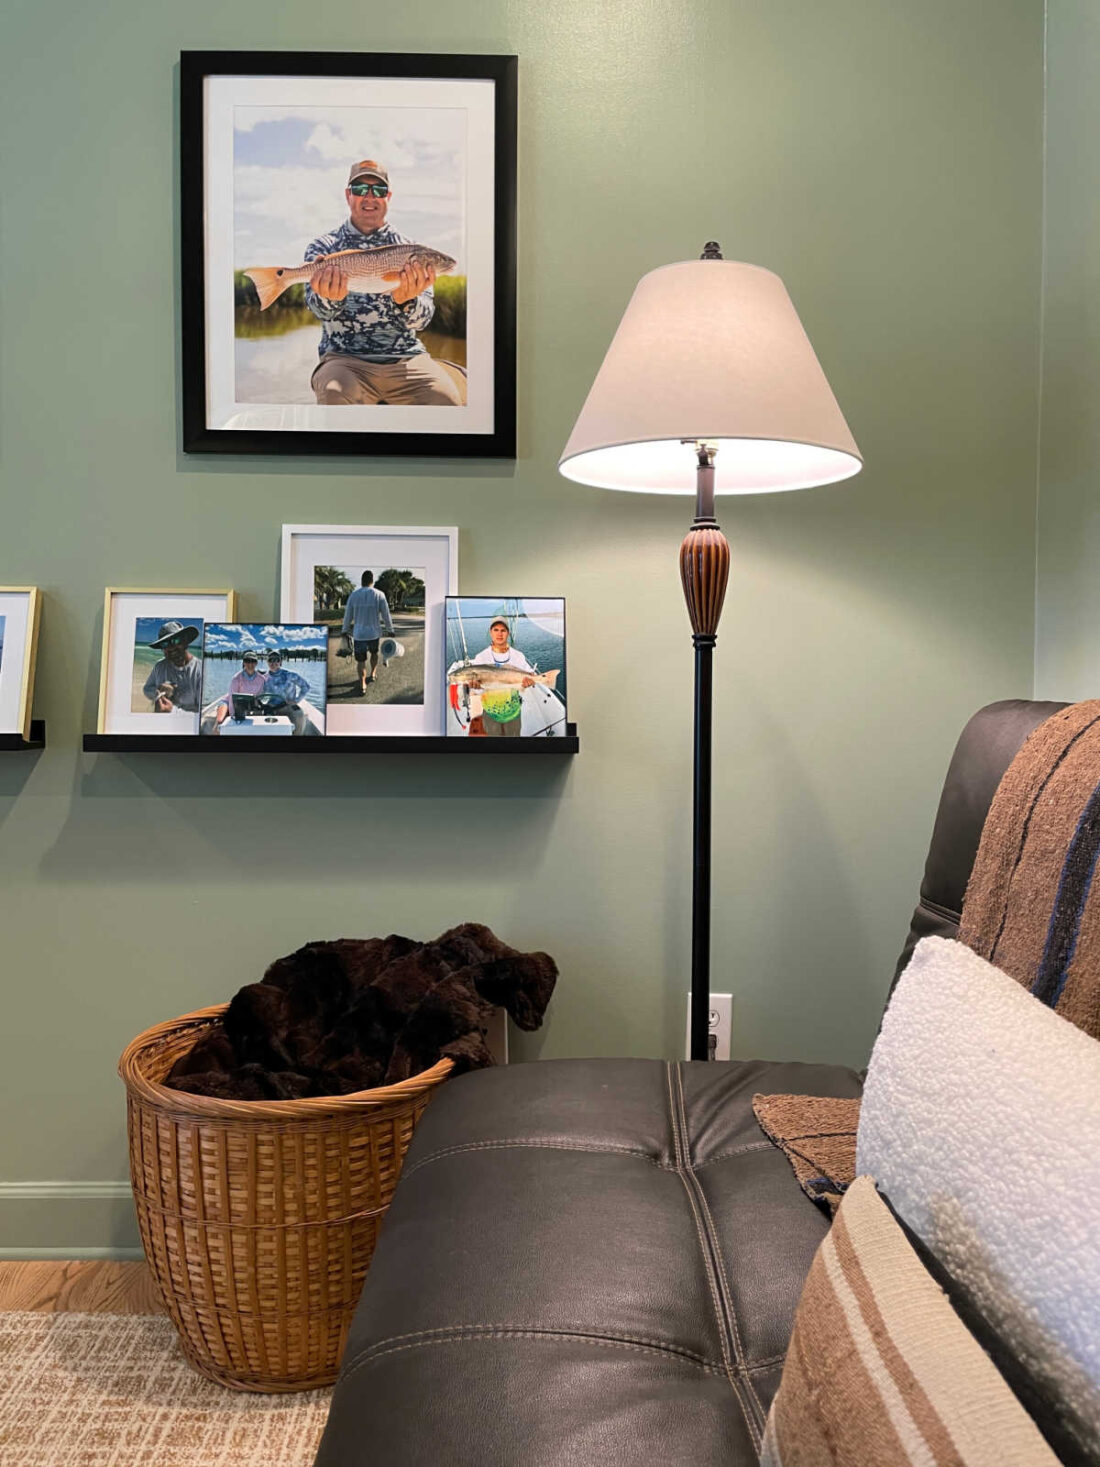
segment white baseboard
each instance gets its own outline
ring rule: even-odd
[[[141,1248],[102,1248],[77,1246],[50,1248],[43,1247],[7,1248],[0,1246],[0,1262],[29,1261],[101,1261],[136,1262],[145,1259]]]
[[[127,1260],[141,1256],[129,1181],[107,1180],[88,1181],[40,1180],[0,1183],[0,1259],[58,1258]]]

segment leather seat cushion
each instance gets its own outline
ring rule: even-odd
[[[756,1092],[854,1096],[861,1092],[856,1073],[840,1067],[792,1063],[688,1064],[646,1060],[560,1060],[476,1072],[444,1085],[418,1127],[351,1332],[317,1467],[384,1461],[411,1467],[629,1463],[754,1464],[767,1410],[776,1389],[802,1284],[828,1223],[801,1192],[785,1157],[763,1137],[750,1107]]]

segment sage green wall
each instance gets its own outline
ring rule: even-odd
[[[515,1042],[518,1057],[682,1053],[689,944],[691,650],[675,565],[688,502],[604,493],[562,481],[554,462],[638,276],[718,238],[729,256],[765,264],[783,275],[868,463],[859,478],[821,491],[723,502],[734,565],[717,657],[714,987],[733,990],[736,1053],[864,1062],[914,900],[943,769],[961,724],[985,700],[1031,693],[1043,14],[1038,0],[691,0],[410,1],[399,7],[196,1],[185,10],[121,0],[66,11],[17,0],[5,26],[2,336],[0,582],[38,582],[46,594],[36,711],[49,721],[49,751],[0,765],[0,873],[4,965],[0,1244],[69,1250],[131,1244],[118,1053],[148,1023],[225,997],[305,939],[396,930],[426,936],[468,917],[557,956],[562,976],[545,1031]],[[181,47],[517,52],[521,56],[519,458],[515,464],[186,457],[179,453],[175,63]],[[80,755],[77,740],[95,718],[102,586],[236,584],[247,619],[274,614],[279,530],[284,521],[460,525],[462,590],[530,589],[569,598],[570,693],[583,744],[576,760],[469,766],[422,759],[248,762]]]
[[[1100,93],[1095,82],[1100,61],[1100,13],[1090,0],[1049,0],[1048,53],[1041,461],[1038,524],[1036,696],[1073,700],[1100,696],[1100,414],[1097,410],[1100,356],[1100,161],[1095,144],[1100,132]]]

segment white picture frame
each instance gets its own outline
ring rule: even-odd
[[[133,688],[135,672],[135,647],[139,622],[148,619],[186,621],[199,624],[198,647],[201,652],[203,625],[207,622],[236,622],[237,597],[234,589],[180,589],[107,587],[105,591],[97,732],[101,734],[176,735],[198,735],[199,713],[189,714],[181,711],[165,714],[133,710]]]
[[[361,567],[408,566],[424,572],[422,643],[417,651],[414,632],[408,632],[409,650],[422,659],[422,702],[344,702],[329,689],[327,716],[327,736],[438,736],[444,734],[444,608],[447,595],[456,594],[458,581],[458,527],[410,526],[286,525],[282,526],[280,619],[285,622],[326,620],[315,612],[315,573],[317,566]],[[385,692],[386,669],[380,672],[379,687]]]
[[[41,595],[37,587],[0,587],[0,733],[20,735],[26,743],[30,740],[33,688],[41,605]]]

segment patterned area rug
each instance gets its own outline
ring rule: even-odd
[[[184,1361],[171,1321],[160,1316],[54,1313],[0,1312],[0,1463],[17,1467],[240,1467],[310,1467],[326,1420],[331,1392],[323,1391],[284,1396],[238,1393],[221,1387],[196,1374]]]

